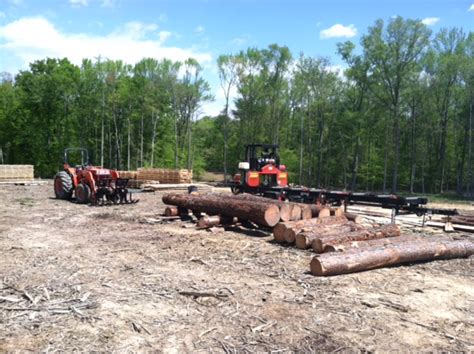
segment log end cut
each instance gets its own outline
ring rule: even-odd
[[[264,219],[266,226],[273,227],[279,223],[280,219],[280,210],[278,206],[276,205],[268,205],[268,206],[265,210],[264,215]]]

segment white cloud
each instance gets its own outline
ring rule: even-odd
[[[0,47],[5,65],[4,70],[14,73],[19,70],[27,68],[30,62],[48,57],[66,57],[76,64],[80,64],[83,58],[94,58],[99,56],[115,60],[119,59],[132,64],[137,62],[145,57],[152,57],[158,59],[168,58],[172,60],[183,61],[190,57],[194,57],[198,62],[203,63],[211,61],[212,57],[209,53],[197,51],[193,49],[168,46],[163,45],[171,33],[164,30],[156,34],[157,25],[137,22],[131,22],[111,33],[103,36],[80,33],[64,33],[57,29],[53,24],[43,17],[35,17],[20,19],[0,27]]]
[[[429,26],[431,26],[435,24],[440,21],[440,18],[438,17],[430,17],[423,19],[421,22],[426,25]]]
[[[111,8],[115,7],[116,3],[116,1],[114,0],[102,0],[101,3],[101,7],[106,7]]]
[[[166,14],[160,14],[158,18],[158,21],[163,22],[167,22],[168,19]]]
[[[468,10],[469,11],[474,11],[474,3],[472,4],[471,5]]]
[[[237,46],[242,46],[248,43],[249,37],[247,36],[241,36],[239,37],[234,38],[231,40],[231,44]]]
[[[205,30],[206,29],[202,26],[200,25],[196,27],[194,31],[194,33],[199,34],[203,33]]]
[[[69,3],[74,7],[82,7],[80,6],[87,7],[89,5],[88,0],[69,0]]]
[[[357,30],[355,26],[352,24],[345,26],[341,24],[336,24],[334,25],[321,31],[320,32],[320,38],[322,39],[335,38],[344,37],[349,38],[353,37],[357,34]]]

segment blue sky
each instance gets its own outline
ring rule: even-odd
[[[222,108],[222,95],[220,91],[215,61],[219,54],[238,52],[250,46],[263,48],[272,43],[288,46],[296,58],[301,51],[308,55],[329,57],[336,68],[342,64],[336,53],[336,43],[350,39],[358,44],[361,35],[379,18],[387,20],[396,15],[423,20],[435,31],[443,27],[461,26],[466,32],[474,31],[474,0],[385,0],[334,0],[330,1],[306,0],[156,0],[0,0],[0,72],[7,71],[13,74],[28,67],[29,62],[46,57],[67,57],[76,64],[80,64],[82,57],[96,57],[100,55],[113,59],[121,59],[132,64],[143,57],[150,56],[158,58],[167,57],[177,60],[183,60],[190,56],[196,57],[204,68],[204,75],[211,85],[216,101],[205,105],[201,112],[215,114]]]

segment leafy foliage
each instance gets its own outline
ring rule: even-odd
[[[6,73],[0,77],[0,162],[9,163],[34,163],[40,176],[52,176],[59,167],[62,149],[69,146],[84,146],[94,153],[96,163],[121,169],[134,169],[141,166],[183,167],[195,169],[196,176],[205,171],[223,172],[227,178],[234,173],[248,143],[275,143],[281,146],[282,162],[287,165],[291,183],[354,190],[395,192],[399,190],[416,193],[453,191],[459,195],[474,195],[474,35],[456,28],[443,29],[433,35],[420,21],[395,17],[386,22],[378,19],[361,38],[360,48],[353,42],[339,43],[338,53],[347,66],[343,73],[335,71],[329,59],[301,54],[295,59],[287,47],[272,44],[265,48],[253,48],[217,57],[217,67],[225,101],[220,115],[197,119],[202,103],[213,99],[209,86],[202,76],[202,68],[193,58],[183,62],[145,58],[133,66],[119,61],[86,59],[79,68],[65,59],[46,59],[31,63],[29,70],[20,72],[14,79]]]

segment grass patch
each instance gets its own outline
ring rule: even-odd
[[[469,198],[457,195],[458,194],[424,194],[426,195],[423,195],[427,197],[429,202],[434,203],[442,203],[461,204],[469,204],[473,202],[474,202],[474,198]]]

